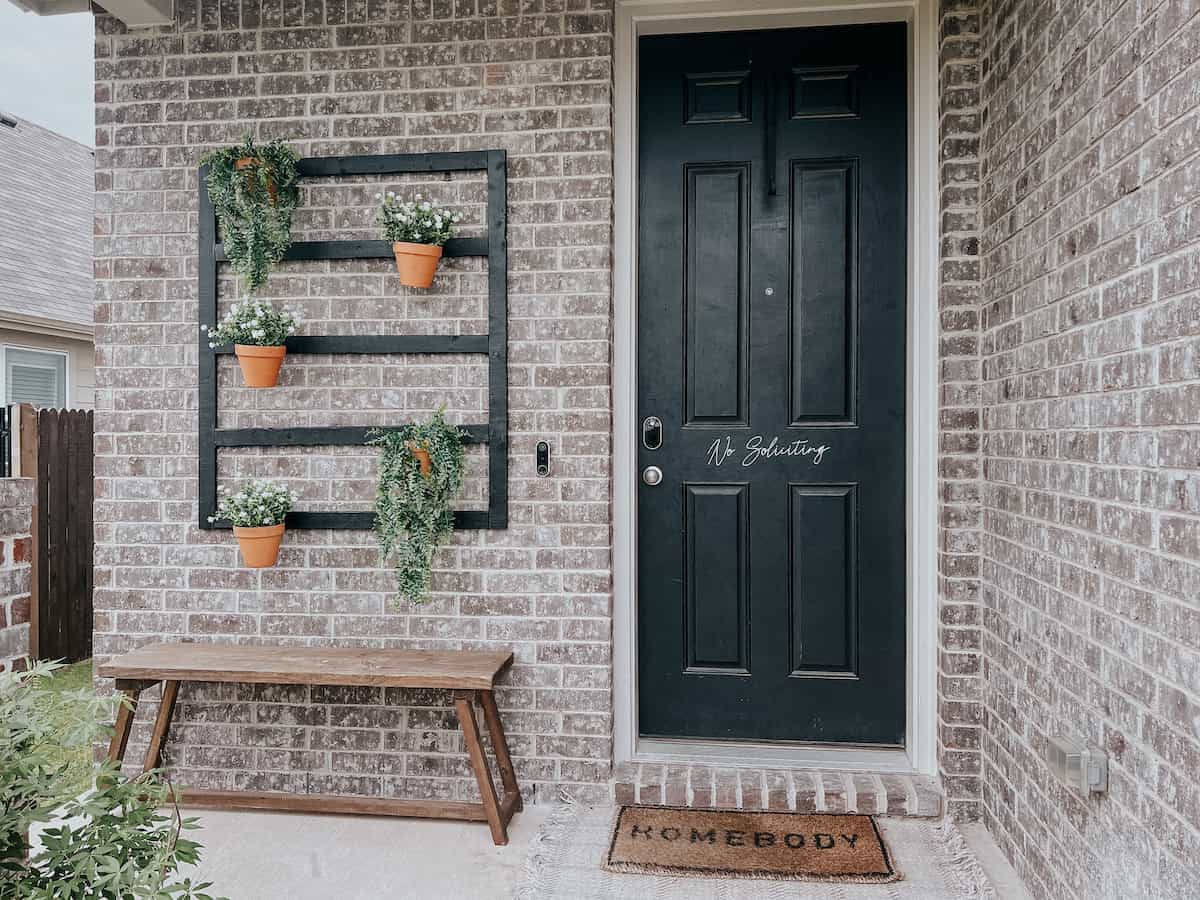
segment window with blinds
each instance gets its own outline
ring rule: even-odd
[[[28,403],[38,407],[66,407],[66,368],[67,358],[65,354],[8,347],[2,347],[0,352],[3,368],[4,383],[0,391],[5,403]]]

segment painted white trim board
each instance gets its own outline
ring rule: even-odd
[[[936,579],[937,328],[937,21],[934,1],[825,3],[802,0],[617,0],[615,13],[614,116],[614,752],[615,762],[683,760],[728,765],[786,765],[887,770],[936,775],[937,584]],[[904,751],[852,747],[700,741],[648,741],[637,736],[636,565],[636,387],[637,39],[641,35],[879,22],[902,21],[909,23],[910,73],[908,272],[908,470],[907,731]]]

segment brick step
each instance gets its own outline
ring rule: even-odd
[[[944,795],[935,777],[862,772],[832,772],[813,769],[743,768],[677,764],[623,763],[614,769],[612,787],[614,803],[722,809],[766,809],[780,811],[878,814],[905,817],[940,817],[944,809]]]

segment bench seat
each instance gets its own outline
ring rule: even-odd
[[[497,651],[447,651],[329,647],[284,647],[195,643],[178,644],[159,643],[147,645],[102,664],[100,675],[112,678],[248,683],[337,685],[492,690],[497,677],[511,665],[513,653]]]
[[[123,761],[139,697],[144,690],[161,682],[162,696],[142,771],[158,769],[181,682],[214,682],[256,684],[289,684],[450,689],[467,751],[480,790],[481,802],[410,800],[314,794],[292,795],[275,792],[184,790],[181,803],[199,808],[254,809],[428,817],[488,821],[496,845],[507,844],[507,824],[523,804],[494,696],[495,681],[512,663],[511,651],[384,650],[364,648],[318,647],[288,647],[194,643],[155,643],[103,662],[97,671],[103,677],[116,679],[116,689],[124,695],[109,750],[109,759],[118,764]],[[479,702],[490,735],[503,787],[503,796],[498,795],[482,745],[474,711],[474,703]]]

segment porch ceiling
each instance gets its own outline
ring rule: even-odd
[[[131,28],[171,24],[174,19],[174,0],[97,0],[99,6]],[[9,0],[22,10],[43,16],[77,13],[90,11],[92,7],[90,0]]]

